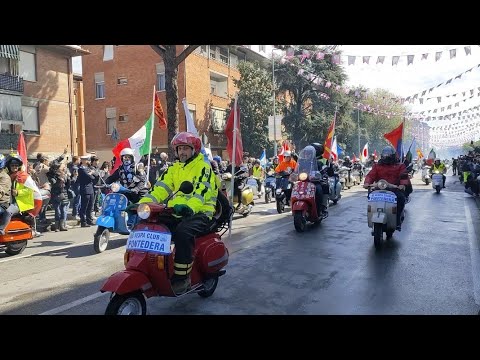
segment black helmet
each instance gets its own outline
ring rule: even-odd
[[[10,172],[10,166],[13,164],[17,164],[19,168],[21,168],[23,164],[22,158],[18,155],[10,155],[7,160],[6,159],[5,165]]]
[[[316,152],[316,157],[318,158],[323,156],[324,150],[324,146],[317,142],[309,144],[314,147]]]
[[[383,163],[391,164],[395,163],[396,159],[396,153],[392,146],[385,146],[382,151],[381,154],[381,159]]]

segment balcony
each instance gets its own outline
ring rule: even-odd
[[[0,133],[0,149],[4,151],[10,151],[10,149],[12,149],[16,150],[17,148],[19,138],[19,134],[5,133],[1,132],[3,133]]]
[[[2,90],[6,90],[23,94],[24,90],[23,78],[6,74],[0,74],[0,91]]]

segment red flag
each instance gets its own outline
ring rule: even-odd
[[[332,152],[331,153],[331,148],[333,143],[333,139],[335,128],[336,113],[335,111],[334,117],[330,126],[328,130],[326,139],[324,145],[324,149],[323,158],[328,159],[330,159]]]
[[[27,169],[27,155],[26,146],[25,142],[24,135],[23,131],[21,131],[20,134],[17,147],[17,152],[21,158],[23,162],[25,169],[23,170]]]
[[[290,149],[288,142],[289,141],[284,141],[282,145],[280,154],[278,154],[279,162],[282,162],[284,159],[284,153],[285,151],[289,151]]]
[[[384,137],[391,143],[397,154],[397,157],[400,157],[402,153],[402,146],[403,126],[403,121],[397,128],[386,134],[384,134]]]
[[[237,119],[237,125],[235,133],[236,135],[236,144],[235,165],[240,166],[243,160],[243,146],[241,137],[240,126],[240,112],[235,100],[234,109],[236,105]],[[234,111],[232,107],[225,129],[225,133],[227,138],[227,150],[230,160],[234,159],[233,158],[233,141],[234,119]]]
[[[114,174],[113,173],[122,163],[120,153],[124,148],[128,148],[130,147],[130,143],[128,137],[127,139],[121,140],[112,150],[113,153],[115,157],[115,163],[110,172],[110,174]]]
[[[162,129],[166,129],[167,127],[167,121],[160,101],[157,93],[155,91],[154,109],[155,115],[158,119],[159,123],[159,127]]]

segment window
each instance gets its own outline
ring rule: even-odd
[[[226,110],[214,108],[212,108],[211,113],[211,118],[212,130],[215,132],[221,132],[225,130],[226,122]]]
[[[35,55],[36,54],[23,51],[20,51],[20,66],[19,64],[20,71],[20,75],[24,80],[29,81],[35,82],[37,80],[36,77],[36,60]]]
[[[121,76],[117,78],[117,85],[126,85],[128,82],[127,78],[123,76]]]
[[[197,53],[203,56],[208,56],[208,50],[207,52],[208,48],[207,45],[202,45],[198,47],[195,51]]]
[[[264,45],[259,45],[259,52],[266,52],[266,46]]]
[[[128,115],[126,114],[122,114],[124,115],[119,115],[119,122],[127,122],[128,120]]]
[[[39,134],[38,110],[38,107],[30,106],[22,106],[22,112],[24,124],[23,129],[26,132]]]
[[[100,73],[95,73],[95,99],[104,99],[105,97],[105,90],[104,73],[102,72]]]
[[[114,118],[107,118],[107,135],[111,135],[112,134],[115,127],[116,121],[116,119]]]
[[[237,55],[230,53],[230,66],[236,68],[238,65],[238,59]]]
[[[115,108],[106,108],[106,115],[107,127],[106,132],[107,130],[107,135],[111,135],[116,125],[116,119],[117,109]]]
[[[157,91],[164,91],[165,89],[165,70],[164,63],[159,63],[161,64],[156,64],[157,81],[156,85],[157,87]]]
[[[220,48],[219,47],[220,55],[220,61],[223,63],[228,65],[228,49]]]
[[[228,97],[227,80],[228,80],[227,76],[211,71],[210,74],[210,88],[211,94],[217,96],[221,97],[226,98]]]
[[[217,47],[213,45],[210,45],[210,58],[215,60],[216,58],[216,49]]]

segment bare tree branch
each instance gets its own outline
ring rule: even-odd
[[[189,45],[185,50],[176,57],[175,62],[175,66],[178,67],[180,63],[182,63],[188,55],[190,55],[196,48],[200,46],[201,45]]]

